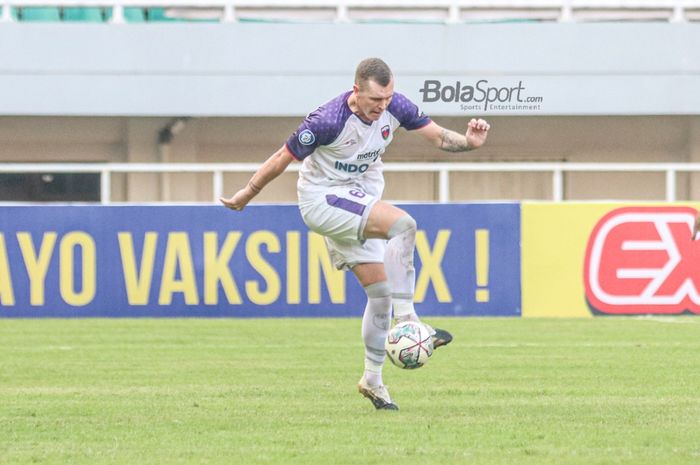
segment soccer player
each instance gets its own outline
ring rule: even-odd
[[[415,282],[414,258],[416,221],[403,210],[381,200],[384,185],[382,156],[399,126],[414,132],[439,149],[450,152],[462,152],[479,148],[485,143],[490,126],[484,119],[470,119],[465,135],[445,129],[426,116],[404,95],[394,92],[394,77],[388,65],[379,58],[368,58],[359,63],[351,91],[346,91],[309,114],[281,148],[268,158],[245,186],[228,199],[220,199],[225,206],[233,210],[241,210],[271,181],[278,176],[295,160],[303,161],[297,183],[299,207],[304,222],[312,230],[323,235],[335,266],[352,270],[367,294],[367,302],[362,322],[362,335],[365,347],[365,371],[358,384],[359,392],[370,400],[377,409],[398,410],[382,381],[382,369],[385,359],[384,342],[390,329],[392,308],[397,323],[408,320],[419,321],[413,302]],[[430,328],[435,348],[448,344],[453,338],[447,331]]]

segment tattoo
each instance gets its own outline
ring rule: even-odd
[[[258,186],[251,180],[250,182],[249,180],[249,186],[253,193],[257,194],[261,192],[262,188],[261,188]]]
[[[445,151],[452,152],[459,152],[472,150],[472,147],[469,147],[468,142],[465,135],[459,134],[453,131],[443,128],[441,134],[441,138],[440,149]]]

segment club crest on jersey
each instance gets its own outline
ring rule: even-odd
[[[384,140],[385,140],[389,137],[390,133],[390,127],[389,125],[385,125],[385,126],[381,128],[381,134]]]
[[[312,145],[315,141],[315,137],[314,133],[310,130],[306,129],[299,133],[298,138],[299,142],[303,145]]]

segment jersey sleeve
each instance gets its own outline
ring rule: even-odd
[[[431,122],[431,119],[427,116],[410,100],[402,94],[395,93],[387,110],[399,121],[401,126],[408,130],[418,129],[425,126]]]
[[[337,135],[334,125],[324,117],[324,112],[319,109],[309,114],[299,126],[295,132],[287,140],[286,145],[289,150],[296,159],[302,160],[313,153],[319,145],[326,145],[332,142]]]

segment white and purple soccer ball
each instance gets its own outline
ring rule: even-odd
[[[393,364],[403,369],[414,369],[419,368],[425,364],[433,353],[433,345],[431,336],[428,328],[419,322],[411,321],[406,321],[396,325],[390,330],[385,343],[386,354]]]

